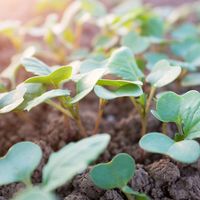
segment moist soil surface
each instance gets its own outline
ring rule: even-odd
[[[136,160],[137,168],[135,175],[132,179],[129,184],[134,190],[146,193],[153,200],[200,200],[200,161],[192,165],[184,165],[171,160],[169,158],[159,155],[146,153],[139,147],[137,143],[139,139],[140,128],[140,118],[127,97],[109,102],[105,108],[103,119],[100,128],[100,132],[106,132],[110,134],[112,138],[107,150],[102,154],[96,163],[101,162],[106,162],[112,159],[113,156],[120,152],[124,152],[128,153]],[[0,135],[1,139],[0,144],[1,147],[0,152],[1,156],[5,154],[9,147],[17,142],[25,140],[32,141],[40,145],[43,151],[43,158],[41,164],[34,173],[32,178],[34,183],[36,184],[41,182],[41,172],[43,167],[48,160],[49,155],[71,141],[77,141],[80,137],[76,124],[72,121],[69,128],[66,124],[62,115],[57,111],[46,105],[42,105],[29,113],[22,114],[7,114],[1,117],[0,126]],[[94,186],[89,177],[89,172],[92,166],[90,166],[86,171],[78,175],[69,183],[60,188],[56,191],[61,200],[126,200],[126,197],[118,190],[102,190]],[[84,124],[87,130],[88,135],[92,135],[98,106],[98,99],[94,96],[90,94],[81,104],[81,116]],[[0,200],[6,200],[11,199],[16,192],[24,188],[24,184],[11,184],[6,186],[0,187]],[[148,124],[148,131],[161,131],[161,123],[150,114]],[[169,135],[173,130],[173,126],[168,126]]]

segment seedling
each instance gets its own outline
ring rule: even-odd
[[[122,47],[114,51],[108,59],[100,62],[93,60],[88,60],[84,61],[80,67],[81,74],[87,74],[93,78],[88,79],[90,81],[95,79],[91,87],[91,90],[94,89],[95,94],[100,98],[99,103],[99,110],[94,132],[98,131],[99,126],[103,112],[103,108],[108,100],[111,100],[116,98],[125,97],[137,97],[143,94],[142,87],[141,89],[142,83],[140,80],[143,76],[143,74],[137,65],[133,57],[130,49],[126,47]],[[116,80],[108,79],[104,79],[104,76],[108,75],[109,74],[122,78],[120,79],[114,79]]]
[[[135,162],[133,158],[127,154],[125,153],[121,153],[117,155],[109,162],[107,163],[102,163],[95,166],[93,168],[90,172],[90,175],[91,179],[96,186],[102,189],[108,190],[111,189],[120,189],[127,197],[130,200],[136,199],[137,200],[149,200],[149,199],[144,193],[140,193],[133,190],[132,188],[128,186],[128,183],[134,175],[135,171]]]
[[[55,199],[52,193],[54,190],[72,179],[76,174],[80,173],[86,169],[89,163],[93,161],[104,151],[108,144],[110,140],[110,136],[107,134],[102,134],[87,138],[75,143],[71,143],[67,145],[57,152],[51,154],[48,162],[45,166],[43,170],[43,174],[42,183],[38,186],[32,186],[31,180],[31,176],[33,172],[36,168],[40,162],[42,157],[42,152],[39,146],[31,142],[21,142],[14,145],[3,158],[0,159],[0,185],[10,184],[16,182],[22,182],[28,187],[27,191],[19,195],[16,199],[25,199],[30,196],[30,199],[34,199],[34,196],[44,197],[47,199]]]
[[[200,125],[200,119],[199,115],[200,111],[199,107],[200,103],[200,93],[196,91],[192,90],[182,95],[178,95],[173,92],[166,92],[159,97],[157,101],[156,107],[156,111],[152,111],[152,112],[156,118],[165,123],[172,122],[176,124],[178,132],[174,133],[174,137],[173,139],[161,133],[153,132],[146,135],[142,137],[139,144],[145,150],[150,152],[164,154],[178,161],[185,163],[192,163],[196,161],[200,156],[200,147],[198,143],[193,139],[200,138],[200,133],[199,129]]]
[[[131,102],[132,100],[133,104],[139,113],[141,117],[141,121],[142,125],[141,133],[142,137],[146,132],[147,126],[147,118],[149,113],[152,100],[153,99],[157,89],[167,85],[172,82],[180,75],[181,71],[181,67],[177,66],[171,66],[169,62],[166,60],[161,60],[156,63],[151,72],[147,75],[146,80],[147,83],[150,83],[151,87],[149,94],[149,95],[144,93],[143,96],[142,94],[138,100],[134,99],[136,98],[131,97]]]
[[[32,77],[26,80],[25,83],[39,83],[43,85],[45,87],[49,87],[53,88],[53,89],[30,101],[25,109],[29,111],[30,110],[41,103],[45,102],[50,105],[62,112],[65,116],[74,119],[79,127],[80,131],[83,136],[86,136],[86,133],[81,121],[79,114],[78,105],[78,101],[74,102],[70,101],[70,91],[66,89],[61,89],[63,88],[62,83],[65,82],[69,81],[72,77],[72,67],[70,66],[56,67],[50,67],[41,61],[35,58],[26,58],[22,60],[23,65],[25,66],[26,70],[33,73],[38,76],[36,76]],[[51,98],[56,98],[54,97],[58,97],[60,104],[57,103],[51,100]],[[85,96],[83,95],[79,100],[83,98]]]

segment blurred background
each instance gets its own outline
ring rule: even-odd
[[[114,0],[110,1],[106,0],[5,0],[0,0],[0,78],[10,78],[8,74],[12,73],[12,76],[20,64],[19,58],[24,55],[33,55],[41,59],[51,65],[61,65],[69,63],[76,60],[80,60],[93,56],[106,56],[116,47],[123,44],[124,37],[128,32],[133,31],[138,34],[144,36],[152,36],[158,39],[168,36],[169,27],[171,27],[178,21],[183,18],[187,18],[187,21],[195,22],[197,17],[193,15],[194,11],[199,14],[199,0],[123,0]],[[8,68],[6,72],[3,71]]]

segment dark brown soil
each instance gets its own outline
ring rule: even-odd
[[[126,152],[133,156],[138,164],[135,176],[130,183],[131,187],[138,191],[144,192],[150,196],[154,200],[167,200],[171,199],[178,200],[200,200],[200,164],[190,165],[181,165],[159,155],[154,155],[146,153],[138,147],[137,142],[139,138],[140,126],[140,120],[138,115],[133,108],[131,102],[126,98],[110,102],[106,107],[103,120],[101,126],[101,132],[108,132],[112,136],[112,140],[108,148],[103,154],[98,161],[105,162],[109,160],[115,155],[120,152]],[[14,114],[9,114],[2,116],[0,123],[0,134],[1,138],[0,145],[3,147],[0,152],[2,156],[11,145],[19,141],[26,140],[32,141],[40,145],[43,150],[44,156],[40,165],[33,175],[33,182],[38,184],[41,180],[41,170],[47,161],[49,155],[53,150],[57,150],[70,141],[75,141],[79,139],[78,132],[76,124],[72,123],[70,129],[66,128],[62,115],[53,109],[43,105],[26,114],[28,117],[28,121],[23,120],[27,117]],[[72,182],[57,190],[57,193],[61,199],[70,200],[82,199],[89,200],[94,200],[98,199],[103,200],[125,200],[124,195],[117,190],[104,191],[94,186],[88,175],[90,168],[86,172],[76,176]],[[92,134],[97,107],[96,98],[92,94],[81,105],[82,118],[89,135]],[[11,184],[11,185],[0,187],[0,197],[5,200],[10,199],[16,191],[24,187],[22,184]],[[149,123],[148,131],[160,131],[161,124],[154,118],[150,115],[148,125]]]

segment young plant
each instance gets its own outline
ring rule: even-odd
[[[108,144],[110,140],[110,136],[107,134],[102,134],[94,136],[78,141],[80,142],[71,143],[67,145],[57,152],[51,154],[48,162],[43,169],[42,176],[42,183],[37,186],[32,186],[31,180],[31,176],[33,172],[36,168],[40,162],[42,157],[42,152],[39,146],[31,142],[21,142],[16,144],[12,147],[10,149],[6,155],[0,159],[0,185],[4,185],[16,182],[23,182],[27,187],[27,191],[20,193],[16,198],[17,200],[26,199],[34,199],[34,196],[42,199],[43,195],[47,199],[55,199],[52,192],[57,188],[69,181],[77,174],[81,172],[86,169],[89,163],[94,160],[104,151]]]
[[[134,175],[135,171],[135,162],[133,158],[127,154],[125,153],[121,153],[117,155],[109,162],[107,163],[102,163],[95,166],[93,168],[90,172],[90,175],[91,179],[96,186],[102,189],[108,190],[111,189],[119,189],[125,194],[128,199],[129,200],[149,200],[149,199],[144,193],[140,193],[135,191],[130,187],[129,188],[128,183]]]
[[[0,114],[6,113],[9,112],[14,111],[20,114],[27,105],[30,100],[40,95],[41,95],[44,90],[41,84],[31,83],[27,84],[23,83],[21,83],[15,89],[8,92],[0,93]]]
[[[141,80],[143,76],[143,74],[137,65],[130,49],[126,47],[121,47],[113,52],[110,57],[106,60],[101,61],[91,60],[86,60],[81,64],[80,69],[81,74],[86,74],[90,75],[92,73],[93,80],[95,79],[94,83],[90,89],[94,89],[95,94],[100,98],[99,103],[99,110],[94,132],[98,132],[99,125],[102,117],[103,112],[103,108],[106,102],[113,99],[123,97],[137,97],[143,94],[142,87],[141,89],[142,84]],[[117,79],[113,79],[103,78],[107,75],[117,76]],[[95,74],[96,71],[96,76]]]
[[[66,89],[63,89],[63,84],[61,83],[71,80],[72,76],[72,67],[70,66],[56,67],[50,67],[36,58],[26,58],[22,60],[22,62],[28,72],[31,72],[37,75],[26,80],[25,83],[39,83],[43,85],[45,87],[50,87],[51,89],[52,90],[48,91],[40,96],[39,96],[28,103],[27,107],[24,109],[29,111],[34,107],[40,104],[41,103],[45,102],[50,105],[62,112],[65,116],[73,119],[76,121],[81,133],[84,137],[86,136],[86,132],[83,125],[79,114],[79,109],[78,102],[77,100],[74,104],[70,100],[70,91]],[[51,98],[56,98],[54,97],[58,97],[60,103],[57,103],[51,100]],[[79,100],[84,97],[84,96],[79,99]]]
[[[199,143],[194,140],[200,137],[200,93],[194,90],[192,90],[182,95],[178,95],[173,92],[166,92],[158,97],[156,107],[156,111],[152,111],[153,115],[162,122],[167,123],[172,122],[176,124],[177,128],[177,133],[174,133],[173,139],[161,133],[153,132],[146,135],[142,137],[139,143],[141,148],[145,150],[150,152],[163,154],[168,156],[178,161],[185,163],[192,163],[196,161],[200,156],[200,148]]]
[[[169,62],[166,60],[162,60],[157,62],[151,72],[147,75],[146,80],[146,82],[150,84],[151,88],[147,100],[146,98],[147,94],[146,96],[142,96],[139,100],[140,106],[141,107],[137,109],[141,111],[140,112],[142,120],[142,128],[141,135],[143,135],[146,133],[147,125],[147,118],[149,113],[152,100],[154,97],[157,88],[160,88],[169,84],[172,82],[180,75],[181,71],[181,67],[179,66],[171,66]],[[132,100],[135,106],[137,106],[137,101],[136,103],[132,97]]]

